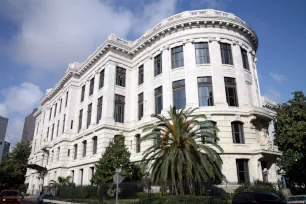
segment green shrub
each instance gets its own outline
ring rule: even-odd
[[[237,194],[241,192],[252,191],[256,190],[269,191],[273,192],[277,194],[278,194],[278,192],[274,186],[270,183],[265,183],[261,181],[255,181],[254,184],[243,184],[236,189],[235,190],[232,196],[233,197]]]

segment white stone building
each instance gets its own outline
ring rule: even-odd
[[[33,169],[28,169],[26,181],[29,185],[28,192],[36,192],[44,185],[48,185],[49,181],[60,176],[71,176],[76,185],[88,185],[94,170],[94,165],[109,142],[117,135],[124,135],[125,143],[132,155],[130,160],[139,161],[142,157],[142,151],[151,144],[139,143],[139,137],[142,133],[142,127],[152,122],[151,114],[160,112],[164,115],[171,105],[179,107],[200,107],[197,113],[205,113],[210,121],[219,127],[219,144],[225,150],[222,155],[223,163],[223,173],[226,177],[228,186],[234,186],[238,183],[263,179],[262,169],[267,168],[269,181],[276,183],[277,179],[275,160],[280,153],[273,144],[268,134],[268,128],[274,112],[262,106],[256,66],[256,52],[258,45],[257,35],[244,21],[232,14],[209,9],[183,12],[165,19],[134,42],[123,40],[112,34],[84,63],[70,63],[65,74],[52,89],[48,89],[36,114],[36,126],[29,163],[41,165],[47,168],[48,172],[42,179]]]

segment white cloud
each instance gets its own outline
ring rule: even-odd
[[[34,107],[38,105],[39,102],[43,95],[43,93],[38,86],[35,85],[30,83],[24,83],[18,86],[13,86],[1,91],[1,92],[4,97],[4,102],[0,103],[0,107],[4,107],[7,112],[5,113],[7,114],[16,113],[23,114],[27,114],[31,112]]]
[[[0,103],[0,116],[6,117],[8,113],[7,109],[5,105]]]
[[[283,75],[271,72],[268,74],[277,82],[281,83],[287,78]]]
[[[11,148],[18,142],[21,140],[22,133],[24,124],[24,120],[20,118],[10,118],[9,121],[7,131],[6,137],[6,141],[10,142],[11,144]]]
[[[210,8],[211,9],[215,9],[224,10],[231,1],[232,0],[190,0],[189,3],[193,8],[202,9]],[[202,7],[204,8],[199,8]]]
[[[176,0],[159,0],[147,5],[140,5],[145,7],[143,12],[139,15],[134,14],[129,10],[116,5],[108,4],[104,2],[97,0],[86,1],[82,0],[43,0],[45,1],[33,0],[24,1],[16,0],[6,0],[1,3],[0,14],[20,25],[20,32],[9,40],[7,44],[1,46],[13,59],[32,68],[30,73],[31,79],[39,78],[48,73],[61,73],[66,69],[68,64],[75,61],[82,62],[105,40],[109,34],[113,33],[120,37],[125,37],[131,33],[141,34],[147,29],[152,27],[164,18],[174,13]]]
[[[281,93],[276,90],[275,88],[269,87],[267,93],[266,91],[263,95],[277,102],[280,102],[281,100]]]

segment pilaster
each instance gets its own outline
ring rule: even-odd
[[[172,85],[171,76],[170,71],[171,73],[171,60],[170,58],[171,56],[169,48],[169,45],[165,45],[162,52],[162,70],[163,84],[162,88],[163,94],[163,109],[162,114],[169,110],[170,109],[170,105],[173,105]]]

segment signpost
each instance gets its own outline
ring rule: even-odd
[[[120,168],[116,168],[115,175],[113,176],[113,180],[116,184],[116,204],[120,204],[118,202],[118,190],[119,192],[118,188],[118,184],[122,182],[123,180],[122,176],[119,174],[121,171],[121,169]]]

